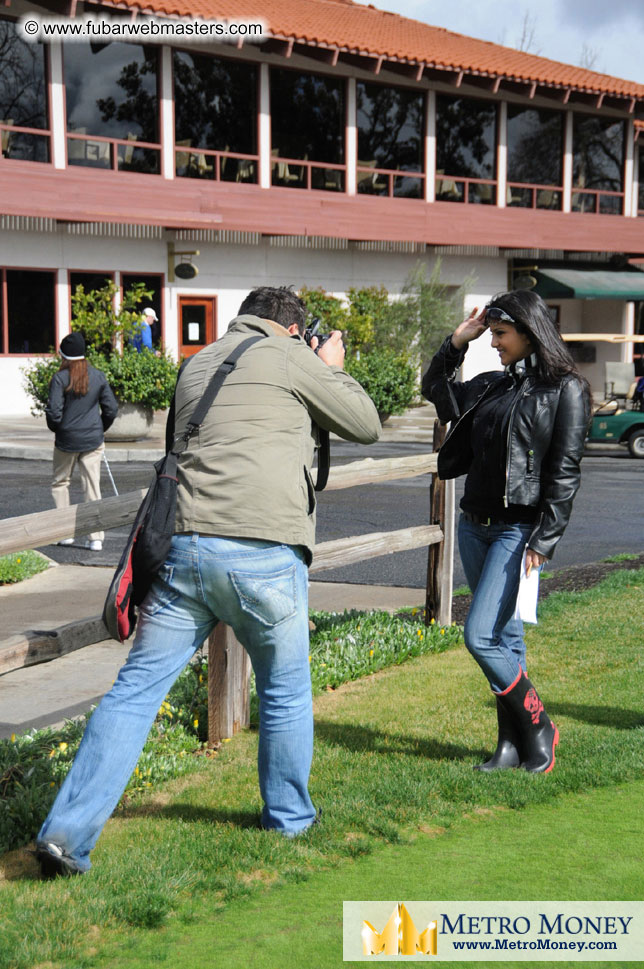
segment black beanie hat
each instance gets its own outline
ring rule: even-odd
[[[84,359],[86,348],[84,336],[79,332],[73,332],[62,339],[60,346],[60,353],[66,359],[71,360]]]

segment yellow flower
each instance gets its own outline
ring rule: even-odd
[[[137,777],[140,776],[140,771],[138,767],[136,767],[134,772]]]
[[[52,749],[50,752],[49,757],[50,759],[54,757],[55,755],[55,749]]]
[[[443,628],[440,629],[440,634],[443,635],[445,635],[445,629]]]
[[[309,655],[308,658],[309,664],[311,661],[311,655]]]
[[[420,637],[422,637],[422,630],[420,629],[418,629],[417,634]]]
[[[222,742],[225,743],[229,743],[231,739],[232,738],[222,738]]]
[[[59,750],[63,752],[68,748],[68,744],[65,742],[61,742],[59,745]]]
[[[413,608],[412,611],[412,616],[415,616],[418,612],[419,611],[417,608]]]
[[[202,683],[203,682],[203,678],[202,674],[199,674],[198,681],[200,683]]]
[[[374,651],[372,648],[369,652],[369,656],[373,656],[374,655]]]
[[[17,558],[16,562],[18,563],[16,564],[20,564],[22,560],[20,559],[22,558]]]
[[[49,786],[51,787],[49,788],[56,787],[55,782],[51,781]]]
[[[199,720],[195,718],[193,721],[193,726],[195,729],[198,728],[199,724]]]
[[[12,733],[10,738],[12,743],[14,743],[16,740],[16,734],[14,733]]]
[[[432,617],[430,621],[430,625],[434,625],[435,623],[435,618]]]

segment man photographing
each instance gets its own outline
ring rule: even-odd
[[[370,444],[379,438],[380,424],[375,407],[360,385],[343,371],[344,347],[338,330],[319,348],[315,337],[309,348],[303,339],[306,305],[288,288],[263,287],[250,292],[223,338],[191,357],[178,380],[174,409],[174,436],[181,435],[213,374],[238,344],[254,335],[262,338],[245,350],[224,382],[211,409],[179,459],[176,526],[170,552],[140,609],[138,628],[128,660],[90,720],[74,763],[37,838],[37,851],[44,876],[81,873],[90,869],[89,854],[126,786],[158,710],[176,678],[219,620],[229,624],[251,657],[261,707],[258,764],[263,826],[293,837],[310,826],[317,816],[307,788],[313,747],[312,699],[308,658],[308,566],[311,562],[315,528],[315,494],[311,473],[318,427],[352,441]]]

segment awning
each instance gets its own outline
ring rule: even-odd
[[[644,272],[637,271],[633,272],[598,270],[546,269],[535,272],[537,283],[533,290],[545,299],[614,299],[632,301],[644,300]]]

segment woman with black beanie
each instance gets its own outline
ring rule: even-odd
[[[78,465],[85,501],[101,499],[100,478],[101,462],[104,449],[104,431],[110,427],[118,412],[118,404],[104,374],[89,364],[85,357],[86,347],[83,335],[77,331],[65,337],[60,343],[61,367],[51,380],[46,415],[47,425],[55,434],[52,492],[56,508],[69,507],[69,485],[74,468]],[[92,532],[85,545],[92,551],[101,551],[104,532]],[[61,545],[74,545],[73,537],[60,541]]]

